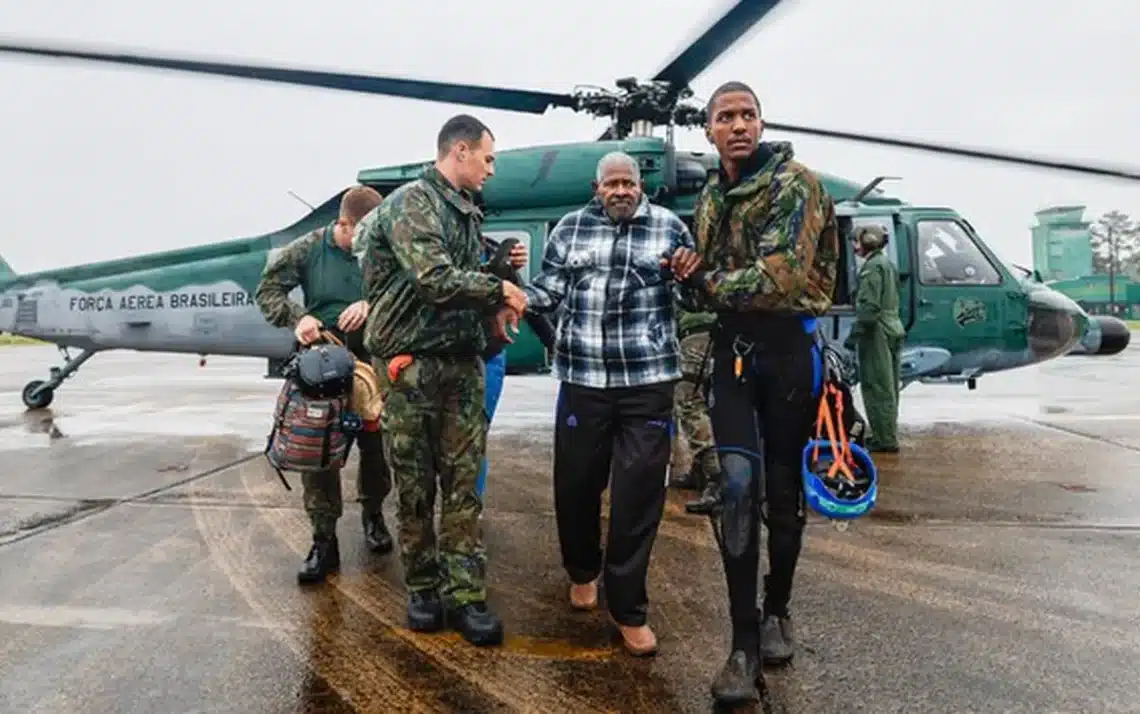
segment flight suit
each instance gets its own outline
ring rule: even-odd
[[[711,372],[711,354],[709,350],[709,332],[715,319],[714,315],[706,313],[689,313],[681,311],[678,321],[682,378],[675,387],[674,410],[676,427],[673,437],[673,454],[671,472],[677,475],[672,480],[673,485],[688,488],[701,488],[715,479],[719,471],[719,461],[713,448],[714,442],[712,428],[704,393],[704,385]]]
[[[868,445],[871,451],[898,451],[897,429],[900,383],[900,355],[905,332],[900,316],[899,280],[896,268],[880,247],[868,255],[859,273],[855,301],[856,320],[845,343],[848,348],[855,348],[858,356],[859,379],[866,412],[871,429]]]
[[[831,307],[840,249],[834,205],[816,175],[795,160],[790,143],[762,143],[744,164],[739,180],[731,185],[723,169],[706,184],[694,208],[697,250],[702,262],[681,293],[687,309],[716,312],[712,333],[713,361],[709,408],[717,448],[737,447],[760,458],[721,452],[720,501],[721,552],[727,584],[732,625],[732,651],[712,687],[719,701],[737,701],[754,696],[760,661],[780,663],[792,658],[792,632],[788,606],[805,523],[801,474],[802,450],[810,439],[817,406],[822,361],[815,338],[816,319]],[[764,578],[763,616],[757,611],[761,503],[768,531],[769,574]]]
[[[445,608],[464,636],[475,644],[499,644],[502,636],[501,623],[486,607],[486,557],[479,520],[483,505],[477,490],[477,479],[486,448],[487,418],[484,411],[485,367],[481,356],[488,343],[487,318],[504,304],[502,280],[483,269],[479,228],[482,216],[469,194],[457,190],[433,166],[422,177],[397,189],[358,225],[364,248],[362,263],[371,310],[365,329],[365,346],[374,359],[386,408],[381,418],[385,455],[394,473],[399,496],[399,531],[410,628],[426,631],[442,628]],[[438,478],[442,498],[439,534],[432,525]]]

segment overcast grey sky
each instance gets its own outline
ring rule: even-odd
[[[306,209],[286,193],[290,189],[315,204],[353,181],[360,168],[428,159],[440,123],[464,108],[449,105],[186,75],[0,56],[0,151],[5,179],[0,197],[0,252],[18,272],[31,271],[268,232],[299,218]],[[699,98],[729,78],[749,81],[759,92],[770,120],[1140,165],[1140,97],[1135,90],[1140,48],[1135,42],[1140,6],[1135,0],[864,0],[788,0],[693,83]],[[166,53],[188,52],[333,69],[566,92],[578,84],[607,84],[622,76],[650,77],[724,5],[725,1],[649,0],[524,3],[512,1],[276,0],[0,0],[0,31],[12,36],[111,43]],[[1005,259],[1030,263],[1029,230],[1034,210],[1058,202],[1086,203],[1093,216],[1116,207],[1140,216],[1140,184],[920,154],[768,132],[766,138],[794,140],[798,157],[814,168],[865,181],[881,173],[904,177],[887,187],[909,201],[949,205],[961,211]],[[604,125],[562,109],[539,116],[475,110],[495,131],[501,148],[594,138]],[[700,132],[681,132],[681,148],[709,149]]]

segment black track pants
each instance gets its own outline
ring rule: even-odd
[[[563,565],[572,581],[581,584],[595,579],[603,569],[600,513],[602,492],[610,485],[610,509],[603,584],[610,613],[619,624],[636,627],[645,623],[648,603],[646,584],[650,555],[662,516],[665,502],[665,472],[670,456],[670,431],[675,381],[642,387],[599,389],[563,383],[559,391],[555,433],[554,498]]]

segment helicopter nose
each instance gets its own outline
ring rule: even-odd
[[[1028,330],[1029,346],[1033,362],[1039,362],[1067,354],[1082,338],[1089,326],[1089,318],[1076,302],[1059,292],[1049,289],[1039,289],[1031,292],[1028,296]]]

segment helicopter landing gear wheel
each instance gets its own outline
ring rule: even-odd
[[[54,396],[54,388],[45,385],[46,383],[42,380],[33,380],[24,387],[22,394],[22,398],[23,402],[28,409],[34,410],[43,409],[49,406],[53,400]]]
[[[27,408],[32,410],[43,409],[52,403],[55,390],[59,388],[64,381],[75,373],[77,369],[97,352],[93,350],[84,350],[79,356],[71,358],[66,347],[59,347],[65,358],[65,364],[61,367],[54,367],[50,369],[50,376],[48,380],[34,380],[26,385],[22,393],[22,399]]]

